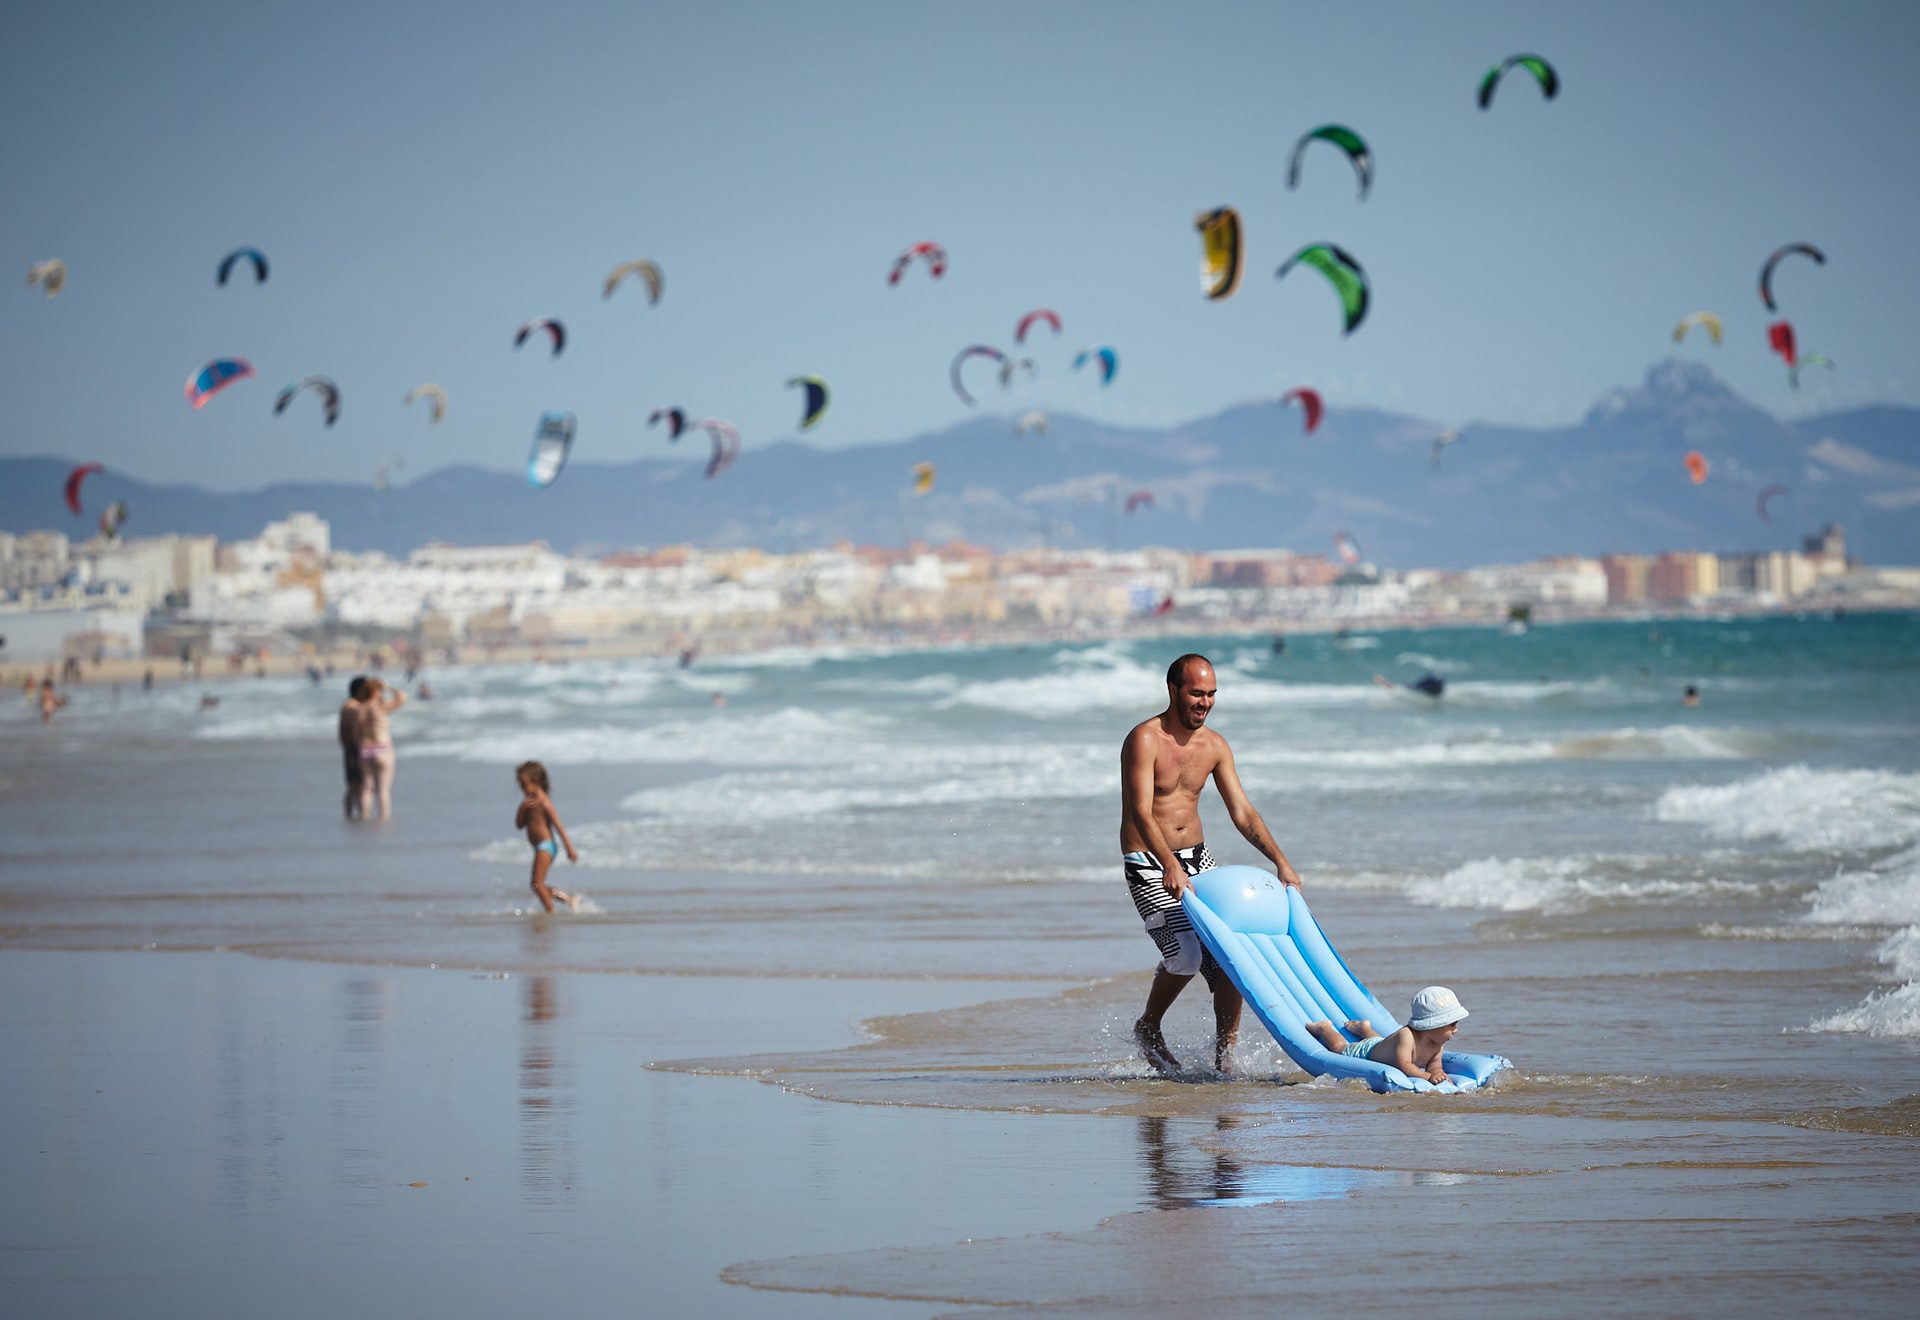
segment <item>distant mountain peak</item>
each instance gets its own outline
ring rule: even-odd
[[[1628,414],[1658,413],[1692,415],[1729,409],[1750,410],[1751,406],[1730,390],[1709,367],[1700,362],[1669,358],[1651,366],[1638,389],[1616,388],[1594,404],[1586,417],[1589,422],[1602,421]]]

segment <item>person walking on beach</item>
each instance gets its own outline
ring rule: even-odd
[[[552,803],[550,778],[544,766],[538,761],[527,761],[515,769],[516,780],[523,796],[515,818],[516,828],[524,828],[534,851],[530,886],[547,913],[553,913],[555,898],[567,904],[571,911],[578,908],[578,896],[548,887],[546,878],[563,844],[570,862],[578,863],[578,855]]]
[[[1123,745],[1121,846],[1126,883],[1147,932],[1163,955],[1134,1035],[1148,1062],[1162,1073],[1180,1068],[1161,1033],[1164,1015],[1196,972],[1205,978],[1213,995],[1216,1021],[1215,1068],[1228,1072],[1243,1005],[1239,992],[1204,947],[1179,900],[1190,876],[1215,864],[1203,841],[1197,802],[1211,776],[1237,830],[1274,865],[1280,881],[1297,888],[1301,881],[1242,789],[1227,740],[1204,726],[1217,695],[1214,666],[1202,655],[1187,654],[1175,659],[1167,671],[1168,709],[1131,729]]]
[[[360,805],[361,819],[372,818],[377,800],[379,818],[390,819],[392,813],[391,792],[396,765],[389,720],[391,713],[403,706],[407,699],[404,691],[390,688],[379,679],[369,677],[359,727],[359,746],[363,778]]]
[[[363,676],[356,676],[349,684],[349,697],[339,708],[337,736],[342,750],[346,787],[342,806],[347,820],[357,819],[361,813],[364,775],[361,753],[361,727],[369,681]]]

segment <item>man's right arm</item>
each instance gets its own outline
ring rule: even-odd
[[[1154,815],[1154,765],[1156,748],[1150,728],[1144,725],[1131,732],[1123,747],[1122,767],[1124,811],[1133,829],[1162,869],[1163,883],[1169,893],[1177,897],[1187,885],[1187,874]]]

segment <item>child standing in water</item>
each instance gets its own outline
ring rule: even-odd
[[[540,762],[530,761],[519,766],[514,773],[524,797],[514,820],[517,828],[524,828],[534,851],[530,886],[546,912],[553,913],[555,898],[577,910],[579,900],[577,896],[548,887],[545,879],[563,844],[570,862],[578,862],[578,856],[550,798],[551,787],[548,773]]]

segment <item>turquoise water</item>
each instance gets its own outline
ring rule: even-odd
[[[232,947],[353,960],[627,970],[781,971],[828,975],[1104,976],[1139,971],[1153,960],[1117,884],[1118,749],[1126,729],[1164,704],[1164,665],[1186,646],[1211,655],[1221,684],[1213,725],[1232,742],[1244,784],[1314,893],[1366,905],[1370,937],[1416,934],[1441,911],[1469,917],[1482,938],[1584,939],[1598,932],[1680,931],[1695,942],[1765,942],[1856,941],[1861,990],[1847,1003],[1769,1005],[1771,1028],[1920,1035],[1920,696],[1914,685],[1920,619],[1877,616],[1565,624],[1518,635],[1470,628],[1297,635],[1277,654],[1263,635],[899,651],[798,649],[696,664],[610,661],[433,671],[435,696],[396,715],[398,819],[388,827],[350,828],[338,821],[332,693],[293,679],[217,683],[218,708],[199,710],[199,685],[144,693],[83,688],[53,730],[41,730],[23,704],[6,712],[4,855],[12,943],[52,947]],[[512,832],[513,765],[542,759],[583,861],[560,877],[588,894],[586,913],[531,959],[520,941],[528,849]],[[1374,672],[1405,682],[1431,667],[1449,678],[1442,701],[1373,686]],[[1255,860],[1209,796],[1206,827],[1221,860]]]

